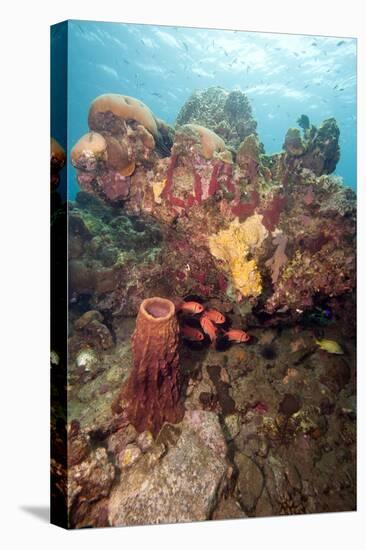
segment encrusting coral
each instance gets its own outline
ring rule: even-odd
[[[249,254],[254,252],[255,249],[260,247],[267,236],[268,232],[262,222],[263,216],[255,214],[242,223],[236,218],[226,230],[221,230],[218,234],[209,236],[209,248],[212,255],[219,260],[223,261],[225,270],[231,275],[234,287],[239,292],[242,297],[259,296],[262,291],[262,285],[261,276],[256,261],[248,258]]]
[[[132,337],[133,367],[130,377],[113,407],[115,412],[124,411],[128,419],[139,433],[149,429],[155,437],[165,422],[177,423],[183,418],[184,408],[181,399],[181,379],[179,371],[179,357],[178,353],[179,333],[179,326],[174,304],[169,300],[158,297],[154,297],[143,300],[136,321],[136,327]]]

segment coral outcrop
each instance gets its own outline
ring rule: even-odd
[[[103,202],[92,194],[84,192],[79,192],[74,203],[69,208],[69,288],[73,303],[82,305],[86,300],[90,300],[90,309],[97,309],[108,313],[128,315],[136,314],[141,300],[145,297],[152,280],[158,280],[157,258],[161,252],[163,236],[157,223],[153,220],[148,221],[138,217],[129,217],[119,209]]]
[[[129,379],[114,407],[115,411],[122,410],[139,433],[149,429],[155,437],[165,422],[178,423],[183,415],[183,405],[181,399],[181,375],[179,371],[179,357],[178,353],[179,331],[178,321],[175,312],[175,305],[169,300],[157,297],[153,297],[142,301],[136,323],[136,327],[132,339],[132,348],[134,365]]]
[[[82,189],[88,192],[98,194],[111,201],[122,200],[128,196],[130,181],[128,177],[135,171],[135,162],[130,154],[126,143],[121,139],[119,140],[110,136],[104,136],[96,132],[89,132],[82,137],[73,148],[71,152],[71,159],[73,164],[78,171],[78,180]]]
[[[156,120],[153,114],[147,106],[137,99],[127,96],[116,94],[105,94],[95,99],[91,105],[88,118],[89,127],[91,131],[81,138],[73,148],[71,154],[71,160],[77,171],[77,177],[80,187],[87,192],[93,193],[111,202],[126,200],[129,194],[131,182],[130,176],[135,172],[136,167],[143,165],[149,168],[162,155],[169,155],[172,142],[169,127]]]
[[[181,109],[177,117],[177,125],[181,125],[191,123],[201,125],[212,130],[223,139],[228,147],[236,150],[240,142],[247,136],[256,132],[256,121],[253,119],[251,106],[245,94],[239,91],[228,92],[222,88],[218,87],[212,87],[205,90],[201,90],[195,91]]]
[[[303,137],[297,128],[290,128],[287,132],[283,147],[287,155],[285,161],[293,167],[301,166],[303,168],[310,169],[315,175],[319,176],[332,173],[335,169],[340,157],[339,138],[340,132],[336,121],[333,117],[323,121],[318,129],[313,125],[310,127],[303,125]]]
[[[254,134],[250,134],[240,143],[236,155],[236,162],[245,175],[246,174],[249,181],[253,179],[257,175],[260,164],[260,158],[261,150],[260,145],[258,140]]]
[[[134,121],[138,123],[137,132],[142,141],[144,146],[152,149],[156,146],[162,154],[169,154],[169,147],[171,144],[171,139],[169,129],[162,121],[156,119],[152,112],[144,103],[137,99],[129,96],[117,94],[105,94],[96,98],[92,103],[89,112],[88,120],[89,126],[92,130],[101,131],[109,131],[113,134],[119,134],[124,124],[128,121]],[[142,128],[150,133],[143,132]]]
[[[89,132],[81,137],[79,140],[74,146],[71,152],[71,160],[73,164],[77,169],[89,172],[97,171],[98,163],[105,161],[107,158],[107,143],[105,138],[100,134],[96,132]]]

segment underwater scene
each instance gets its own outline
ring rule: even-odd
[[[63,507],[68,528],[124,526],[346,511],[356,510],[356,39],[346,38],[80,21],[71,21],[51,27],[51,93],[53,100],[51,119],[51,230],[53,247],[67,254],[67,294],[55,296],[55,305],[67,312],[67,328],[61,322],[51,335],[52,419],[51,477],[53,505]],[[53,257],[56,273],[64,272],[55,249]],[[66,69],[59,61],[61,53],[67,57]],[[67,90],[67,101],[62,102],[61,89]]]

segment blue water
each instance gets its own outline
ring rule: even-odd
[[[68,137],[69,149],[88,130],[87,119],[89,105],[94,98],[103,93],[113,92],[137,97],[149,106],[156,116],[173,125],[179,110],[194,90],[220,85],[228,90],[238,89],[246,93],[251,103],[258,126],[257,130],[267,154],[280,151],[288,128],[293,127],[301,114],[307,114],[312,124],[319,125],[325,118],[335,117],[340,128],[341,158],[334,173],[342,177],[345,185],[356,190],[356,39],[201,29],[77,21],[70,21],[68,25],[69,54],[68,61]],[[69,197],[73,197],[78,189],[74,170],[69,164]]]

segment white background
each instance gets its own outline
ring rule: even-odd
[[[363,248],[365,241],[365,76],[366,39],[362,0],[332,1],[321,0],[257,1],[150,0],[116,1],[100,0],[21,1],[5,0],[1,7],[0,122],[0,222],[1,226],[0,271],[1,288],[0,301],[0,388],[1,420],[0,545],[6,549],[35,548],[39,549],[124,548],[128,545],[135,550],[144,547],[177,550],[181,548],[204,549],[228,548],[297,550],[348,549],[366,548],[360,539],[362,531],[365,539],[365,416],[365,273]],[[358,37],[359,103],[358,117],[359,275],[359,406],[358,512],[284,518],[225,521],[187,525],[85,530],[68,532],[48,524],[47,516],[49,473],[49,368],[48,363],[49,297],[49,25],[68,18],[150,23]]]

